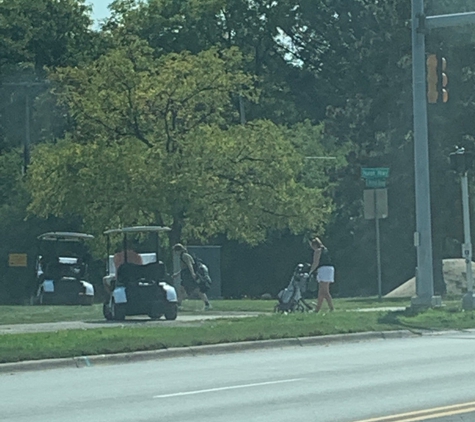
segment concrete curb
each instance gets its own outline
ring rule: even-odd
[[[417,336],[419,334],[406,330],[370,332],[294,338],[228,343],[165,349],[150,351],[143,351],[128,353],[108,354],[67,358],[38,360],[0,364],[0,374],[8,373],[65,368],[82,368],[94,366],[136,362],[151,360],[181,357],[190,357],[211,354],[219,354],[252,350],[315,345],[322,345],[340,342],[353,342],[382,339],[404,338]]]

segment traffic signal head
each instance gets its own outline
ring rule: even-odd
[[[450,164],[451,169],[455,171],[460,174],[467,172],[468,170],[472,168],[474,159],[473,153],[470,151],[466,151],[465,148],[458,148],[457,146],[455,151],[449,154]]]
[[[447,62],[445,58],[446,57],[438,57],[438,83],[439,81],[438,87],[440,96],[440,100],[445,104],[448,100],[448,91],[447,87],[448,83],[448,77],[446,72]]]

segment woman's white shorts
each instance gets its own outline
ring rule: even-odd
[[[334,267],[332,266],[322,266],[317,269],[317,281],[320,282],[330,282],[330,283],[334,282]]]

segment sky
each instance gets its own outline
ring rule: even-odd
[[[96,22],[105,18],[109,16],[109,11],[107,7],[112,1],[113,0],[86,0],[85,4],[92,5],[93,8],[92,15],[93,18]]]

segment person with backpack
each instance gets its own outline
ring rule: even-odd
[[[180,260],[180,272],[172,274],[175,277],[181,276],[181,284],[187,296],[191,296],[196,293],[200,299],[204,301],[204,310],[210,310],[212,307],[206,294],[206,293],[210,286],[200,280],[198,273],[198,266],[196,261],[182,244],[178,243],[173,246],[173,252],[179,254]]]
[[[314,252],[313,255],[313,261],[310,269],[309,276],[316,272],[316,277],[318,284],[318,297],[315,312],[319,312],[325,299],[329,307],[330,311],[334,310],[332,299],[330,292],[330,284],[334,282],[334,267],[332,264],[329,252],[322,242],[317,236],[308,242]]]

